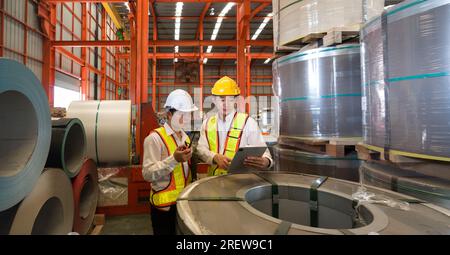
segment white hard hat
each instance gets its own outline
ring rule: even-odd
[[[198,109],[194,104],[192,98],[189,93],[181,89],[177,89],[170,93],[166,100],[166,102],[164,106],[166,108],[172,108],[178,111],[186,112],[190,112],[198,110]]]

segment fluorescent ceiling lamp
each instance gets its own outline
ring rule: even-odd
[[[219,17],[224,17],[234,5],[236,3],[228,3],[224,8],[219,15]]]
[[[272,60],[269,58],[265,60],[264,63],[265,64],[267,64]]]
[[[175,57],[174,62],[178,62],[178,58],[176,58]]]
[[[179,46],[175,46],[174,51],[175,49],[175,53],[178,53],[179,51]]]
[[[174,34],[175,40],[179,40],[180,38],[180,34],[181,20],[180,16],[182,15],[183,4],[184,6],[183,2],[177,2],[176,5],[176,9],[175,14],[176,18],[175,23],[175,29]]]
[[[256,40],[260,34],[266,26],[270,20],[273,15],[272,13],[269,13],[260,25],[256,32],[255,33],[252,37],[251,40]]]
[[[227,4],[221,12],[220,11],[219,17],[216,22],[213,32],[211,36],[211,40],[216,40],[222,23],[223,22],[223,18],[231,9],[235,4],[236,3],[227,3]],[[213,46],[208,46],[207,51],[207,53],[211,53],[212,47]],[[206,60],[207,62],[207,59]]]
[[[206,64],[208,60],[208,58],[204,58],[203,60],[203,64]]]
[[[125,5],[128,11],[130,11],[129,3],[127,2],[125,2]]]

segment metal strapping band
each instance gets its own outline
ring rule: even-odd
[[[253,173],[265,181],[271,184],[272,192],[272,216],[276,218],[280,217],[279,216],[279,195],[278,184],[271,179],[271,178],[259,173]]]
[[[282,221],[278,226],[278,227],[275,232],[274,235],[287,235],[292,225],[292,223],[284,221]]]
[[[351,231],[347,229],[338,229],[338,231],[339,231],[345,235],[354,235],[356,234]]]
[[[381,22],[382,44],[384,68],[384,81],[385,111],[387,113],[389,113],[389,92],[390,88],[389,83],[389,68],[388,66],[389,62],[388,53],[387,55],[388,49],[388,38],[387,23],[388,25],[387,19],[386,10],[381,17]],[[391,131],[390,124],[391,126],[390,118],[389,114],[385,114],[385,133],[384,154],[384,158],[388,161],[390,158]]]
[[[329,177],[320,177],[313,182],[310,188],[310,225],[313,227],[318,227],[318,214],[319,210],[318,201],[318,193],[317,191],[320,187],[328,178]]]

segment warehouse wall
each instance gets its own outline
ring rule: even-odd
[[[3,39],[2,44],[1,56],[15,60],[24,64],[33,71],[39,80],[42,80],[42,63],[43,58],[42,53],[42,49],[43,35],[40,30],[40,24],[37,15],[37,4],[31,0],[3,0],[3,8],[4,12],[0,14],[1,16],[0,20],[2,29],[2,35]]]
[[[63,3],[57,5],[57,13],[56,40],[81,40],[82,36],[82,3]],[[116,99],[116,91],[120,83],[125,83],[127,75],[129,71],[126,67],[125,60],[121,61],[122,68],[119,68],[119,74],[116,78],[116,61],[115,54],[125,51],[123,47],[106,47],[106,63],[104,68],[106,73],[106,99]],[[88,75],[89,87],[86,99],[94,99],[96,94],[99,100],[101,92],[102,49],[100,48],[91,47],[87,49],[87,62],[90,66]],[[102,40],[102,23],[103,7],[99,4],[95,4],[87,3],[87,40]],[[80,81],[77,85],[81,85],[81,65],[75,61],[61,50],[56,53],[56,66],[58,71],[74,77]],[[117,29],[110,17],[106,13],[106,40],[116,40],[117,37],[115,33]],[[63,49],[71,53],[76,57],[81,59],[82,53],[81,48],[73,47],[63,47]],[[120,98],[126,98],[125,94]]]
[[[39,19],[37,13],[38,5],[36,0],[2,0],[0,8],[0,26],[1,30],[0,51],[0,56],[16,60],[24,64],[32,70],[38,79],[42,81],[43,55],[43,40],[45,36],[41,31]],[[72,47],[57,48],[55,56],[55,68],[57,72],[55,85],[79,92],[81,83],[81,66],[82,48]],[[82,3],[58,3],[56,7],[57,22],[56,27],[56,40],[81,40],[82,30]],[[116,99],[117,86],[126,84],[129,76],[129,67],[128,60],[116,61],[115,53],[124,52],[123,47],[107,47],[106,52],[106,63],[104,68],[106,73],[106,99]],[[89,81],[89,91],[86,99],[94,99],[94,80],[97,79],[98,88],[100,88],[101,80],[101,49],[98,49],[98,67],[94,68],[95,58],[95,48],[88,48],[87,62],[90,66],[88,75]],[[92,4],[87,3],[88,40],[95,40],[95,30],[98,29],[99,41],[101,37],[102,5]],[[117,37],[115,33],[117,29],[108,14],[106,18],[106,40],[113,40]],[[128,98],[128,91],[125,89],[121,96],[117,99]],[[118,69],[120,75],[116,75],[116,62],[120,65]],[[98,98],[100,98],[100,89],[98,89]]]

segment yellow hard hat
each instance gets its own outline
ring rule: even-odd
[[[236,82],[232,79],[227,76],[224,76],[215,83],[214,86],[211,91],[213,95],[220,96],[235,96],[240,95],[240,90]]]

